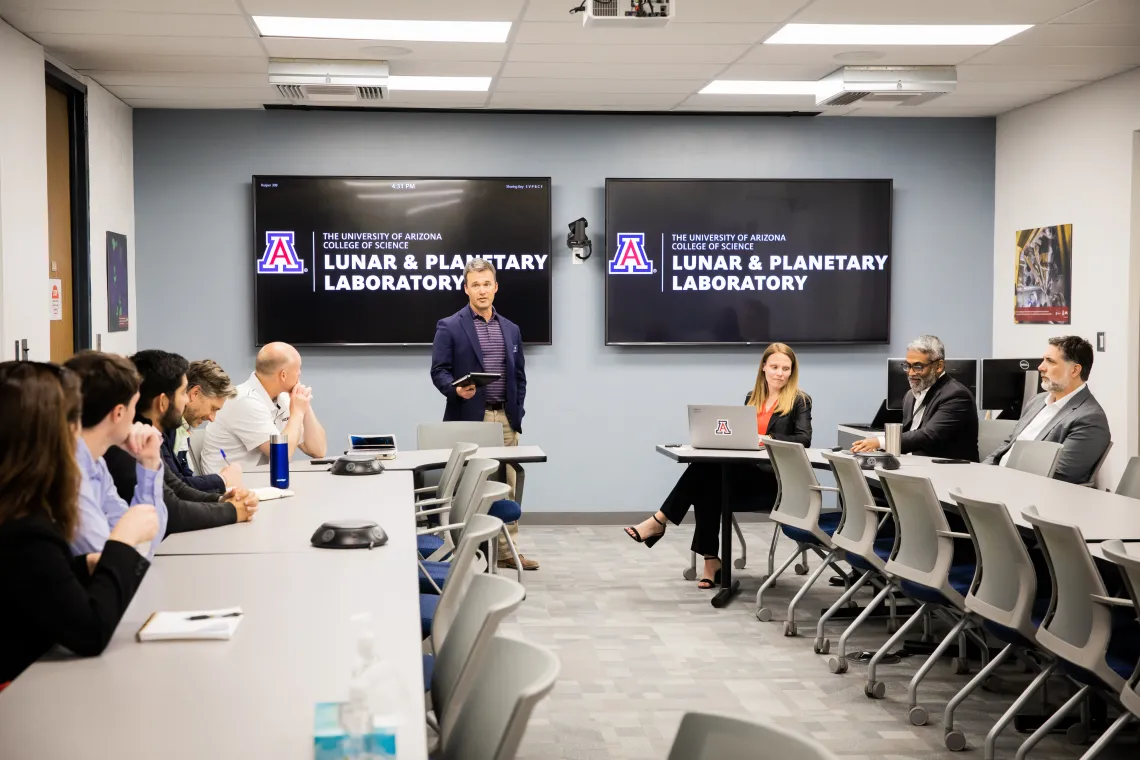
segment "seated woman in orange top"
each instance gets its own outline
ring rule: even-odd
[[[720,464],[689,464],[658,512],[638,525],[624,529],[632,539],[651,547],[665,534],[667,520],[679,524],[691,505],[695,509],[696,527],[691,549],[705,558],[703,574],[698,587],[708,589],[718,585],[721,565],[718,557],[722,486]],[[749,394],[744,403],[757,408],[758,434],[778,440],[796,442],[808,447],[812,443],[811,398],[798,387],[798,363],[791,347],[781,343],[772,343],[764,352],[753,391]],[[775,476],[769,464],[764,462],[733,467],[729,471],[729,489],[733,511],[766,511],[772,508],[778,492]]]

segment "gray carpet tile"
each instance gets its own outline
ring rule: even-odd
[[[665,757],[683,713],[696,710],[774,722],[812,736],[845,760],[894,760],[898,758],[981,758],[984,734],[1030,678],[1013,667],[1003,667],[993,691],[978,690],[959,711],[955,722],[970,742],[965,752],[953,753],[945,748],[941,714],[946,702],[969,677],[952,675],[948,659],[938,664],[919,690],[919,701],[932,714],[928,725],[917,727],[908,722],[907,684],[922,659],[908,658],[879,670],[887,689],[885,700],[869,700],[863,693],[866,665],[854,662],[846,676],[830,674],[826,657],[812,653],[815,619],[841,592],[826,585],[827,574],[808,594],[797,616],[800,637],[782,636],[787,604],[804,579],[789,572],[766,599],[775,612],[775,622],[761,623],[754,617],[754,597],[765,569],[771,523],[744,524],[749,551],[747,568],[737,571],[743,591],[727,609],[711,608],[711,593],[682,578],[692,534],[691,524],[670,528],[666,538],[649,550],[626,537],[619,526],[525,526],[521,529],[522,552],[541,561],[541,570],[526,573],[527,597],[520,609],[503,624],[503,630],[551,648],[561,659],[562,671],[554,691],[534,713],[518,756],[522,760],[638,760]],[[1079,759],[1086,748],[1068,744],[1062,734],[1047,737],[1030,756],[1039,760]],[[885,623],[872,620],[852,640],[851,650],[873,649],[887,640]],[[1100,757],[1110,760],[1138,757],[1136,730],[1130,729]],[[998,757],[1012,757],[1023,737],[1010,727],[996,745]],[[833,649],[846,622],[838,621],[828,627]],[[792,549],[784,539],[777,554],[778,562]],[[1051,692],[1054,702],[1066,694],[1060,683]]]

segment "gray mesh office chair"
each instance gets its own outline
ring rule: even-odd
[[[1123,495],[1133,498],[1140,499],[1140,457],[1131,457],[1128,462],[1121,478],[1115,491],[1116,494]]]
[[[508,489],[506,484],[483,482],[469,500],[460,506],[457,501],[456,511],[462,510],[463,518],[456,522],[450,522],[446,525],[424,531],[429,534],[436,531],[442,532],[453,546],[457,547],[475,515],[487,515],[492,503],[503,496]],[[448,552],[447,556],[440,560],[417,560],[422,575],[426,578],[436,594],[440,594],[440,587],[449,575],[458,550]],[[497,534],[486,541],[491,549],[496,548]],[[490,570],[494,563],[488,562],[484,570]],[[424,564],[429,563],[431,569]],[[499,525],[501,530],[501,519]]]
[[[452,552],[457,544],[462,526],[474,505],[478,503],[478,497],[482,492],[482,487],[493,473],[497,471],[499,464],[496,460],[482,459],[469,459],[460,477],[453,497],[448,505],[420,510],[417,516],[439,515],[441,524],[434,528],[421,528],[417,530],[418,536],[439,535],[443,540],[443,544],[432,550],[427,559],[435,561],[442,561]],[[506,495],[510,488],[506,488],[496,492]]]
[[[1049,478],[1053,476],[1062,448],[1062,444],[1050,441],[1025,441],[1019,440],[1014,442],[1002,463],[1007,467]]]
[[[1084,756],[1090,758],[1095,756],[1101,749],[1109,744],[1121,730],[1140,717],[1140,662],[1126,683],[1119,697],[1120,702],[1125,711],[1102,735]],[[1140,557],[1128,551],[1120,540],[1111,540],[1100,545],[1104,557],[1119,568],[1135,610],[1140,611]]]
[[[813,740],[803,735],[771,725],[708,714],[691,712],[685,714],[678,729],[667,760],[834,760],[834,755]]]
[[[441,749],[440,760],[513,760],[534,708],[552,689],[560,670],[558,658],[546,648],[497,634],[488,644],[486,653],[473,677],[475,683],[449,725],[442,726],[447,739]]]
[[[895,625],[893,592],[898,592],[885,569],[886,563],[894,549],[896,537],[878,538],[879,530],[890,515],[890,509],[877,505],[857,460],[851,455],[823,452],[823,456],[830,464],[838,486],[843,516],[839,528],[832,537],[833,544],[844,553],[844,559],[862,574],[821,617],[817,624],[814,651],[818,654],[829,654],[831,641],[825,637],[825,625],[836,612],[849,602],[857,591],[868,582],[879,587],[878,593],[841,635],[836,656],[829,660],[829,669],[834,673],[841,674],[847,671],[849,664],[846,657],[847,640],[885,600],[889,600],[892,610],[890,629],[893,633]]]
[[[828,567],[839,570],[835,563],[840,554],[830,539],[838,526],[840,514],[837,512],[822,514],[823,492],[837,492],[837,488],[821,486],[816,478],[805,449],[801,444],[761,437],[761,442],[766,448],[779,485],[779,495],[770,519],[778,525],[777,529],[795,542],[795,550],[777,571],[768,576],[757,592],[756,603],[756,617],[764,623],[772,619],[772,611],[763,605],[764,594],[790,565],[806,551],[813,551],[824,560],[808,577],[790,602],[784,629],[784,636],[796,636],[795,610],[799,602]]]
[[[1018,421],[1014,419],[999,419],[979,419],[979,425],[978,446],[981,457],[985,458],[1002,446],[1012,435]]]
[[[471,579],[447,634],[445,645],[436,646],[433,637],[432,644],[435,655],[432,666],[430,683],[425,683],[425,689],[430,690],[432,709],[437,719],[437,726],[448,725],[452,722],[445,717],[460,706],[474,683],[473,675],[479,668],[483,657],[502,620],[520,606],[526,591],[520,584],[505,578],[487,575],[476,575]],[[441,736],[441,740],[446,742],[446,736]]]
[[[1003,662],[1020,651],[1034,648],[1036,632],[1042,610],[1034,608],[1039,599],[1037,579],[1034,566],[1024,543],[1004,504],[970,498],[958,493],[952,493],[974,543],[981,578],[965,597],[965,608],[974,616],[990,624],[988,631],[1007,644],[977,675],[950,700],[945,709],[943,723],[946,747],[958,752],[966,747],[965,735],[954,727],[954,713],[964,700],[986,681]],[[996,739],[1036,690],[1036,686],[1017,700],[986,736],[985,757],[992,760]],[[1047,674],[1035,680],[1043,684],[1052,672],[1051,667]]]
[[[445,642],[453,622],[457,615],[473,575],[482,570],[475,562],[479,546],[492,538],[501,527],[501,521],[486,514],[478,514],[470,517],[451,563],[451,572],[439,595],[439,599],[432,620],[430,632],[430,647],[439,652]],[[502,484],[485,484],[488,490]]]
[[[1106,461],[1114,443],[1110,440],[1105,450],[1096,463],[1087,481],[1080,484],[1081,486],[1096,488],[1096,480],[1100,470]]]
[[[1022,515],[1033,527],[1046,558],[1053,586],[1050,608],[1036,634],[1036,641],[1041,648],[1068,664],[1084,670],[1094,678],[1084,680],[1102,683],[1105,696],[1115,697],[1123,691],[1127,680],[1108,663],[1114,641],[1112,607],[1133,607],[1132,600],[1109,597],[1079,527],[1041,517],[1035,508],[1029,506]],[[1022,744],[1015,757],[1021,760],[1076,707],[1084,702],[1094,687],[1082,682],[1075,693]],[[1089,711],[1082,709],[1079,727],[1069,728],[1070,736],[1089,733]]]
[[[420,498],[416,502],[417,510],[428,507],[445,506],[449,504],[454,495],[465,464],[475,453],[478,449],[478,444],[461,442],[453,446],[447,462],[435,485],[415,489],[414,493]]]
[[[892,511],[898,535],[897,547],[885,567],[886,572],[898,579],[900,588],[905,595],[920,603],[919,608],[872,658],[869,664],[865,694],[880,700],[885,694],[885,684],[876,678],[878,665],[886,654],[899,644],[912,626],[928,614],[945,618],[953,627],[914,675],[908,687],[909,718],[913,725],[924,725],[928,717],[927,710],[917,703],[918,686],[950,645],[958,642],[959,652],[955,670],[960,673],[967,672],[966,635],[978,636],[968,629],[971,622],[965,612],[965,596],[976,579],[976,564],[955,562],[954,538],[970,540],[969,534],[952,532],[941,504],[929,479],[896,472],[881,471],[878,476]],[[983,652],[988,652],[988,646],[978,637]]]

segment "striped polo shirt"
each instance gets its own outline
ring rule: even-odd
[[[505,402],[506,389],[505,376],[505,365],[506,347],[496,309],[492,309],[492,316],[489,322],[469,307],[482,353],[484,372],[501,374],[501,378],[485,386],[484,399],[487,405]]]

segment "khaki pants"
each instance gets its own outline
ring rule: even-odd
[[[503,431],[503,446],[518,446],[519,434],[512,429],[504,409],[498,410],[485,410],[484,422],[495,422],[501,424]],[[509,465],[506,469],[506,482],[510,489],[509,497],[513,499],[515,494],[516,472]],[[520,556],[522,551],[518,541],[518,523],[508,523],[508,530]],[[500,540],[498,550],[499,558],[510,558],[510,552],[505,541]]]

